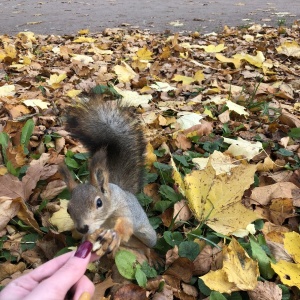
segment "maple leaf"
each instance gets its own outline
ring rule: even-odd
[[[215,271],[211,271],[207,274],[200,277],[210,289],[224,293],[230,293],[234,291],[243,290],[254,290],[258,283],[257,278],[259,275],[258,263],[249,257],[248,255],[238,242],[233,237],[232,240],[228,246],[224,246],[223,251],[223,268],[219,270]]]
[[[240,165],[232,169],[230,175],[226,173],[217,176],[210,159],[205,169],[198,171],[193,171],[184,177],[185,190],[185,194],[188,200],[189,205],[195,216],[201,222],[206,221],[207,225],[217,232],[227,235],[236,231],[236,230],[246,228],[247,225],[257,219],[258,215],[244,206],[241,202],[244,192],[253,182],[256,169],[256,165]]]

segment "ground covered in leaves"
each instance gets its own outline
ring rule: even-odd
[[[0,246],[0,285],[5,285],[13,278],[76,246],[80,241],[72,229],[72,224],[65,210],[69,195],[58,172],[58,165],[65,162],[78,180],[84,180],[88,173],[88,155],[83,147],[64,130],[64,110],[69,105],[75,104],[79,97],[92,90],[126,102],[135,107],[135,113],[142,121],[148,141],[146,161],[146,183],[143,191],[138,197],[158,235],[156,250],[164,260],[164,264],[156,269],[144,262],[138,253],[121,250],[116,257],[116,268],[101,262],[89,267],[88,274],[95,283],[97,299],[108,299],[112,293],[115,299],[159,299],[299,299],[300,277],[300,252],[299,217],[300,195],[300,117],[300,64],[299,27],[296,23],[292,28],[266,28],[256,25],[249,28],[225,28],[222,33],[203,36],[196,32],[186,35],[160,35],[134,30],[108,29],[100,34],[90,34],[84,29],[75,36],[43,36],[28,32],[19,33],[14,37],[0,36]]]

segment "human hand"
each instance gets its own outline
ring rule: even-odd
[[[72,299],[77,300],[85,292],[92,296],[94,293],[94,284],[84,275],[87,266],[91,258],[92,243],[86,241],[80,245],[76,252],[70,252],[55,258],[42,265],[31,272],[12,281],[4,288],[0,294],[0,300],[53,300],[64,300],[69,290],[74,295]]]

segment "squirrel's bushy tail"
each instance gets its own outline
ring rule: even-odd
[[[146,145],[142,129],[138,122],[128,113],[128,108],[120,106],[117,101],[103,101],[102,96],[93,96],[89,101],[69,109],[67,115],[67,122],[66,129],[86,147],[90,151],[92,155],[101,149],[106,149],[107,153],[107,165],[109,174],[110,182],[119,186],[123,189],[135,193],[139,192],[142,187],[143,175],[143,168],[145,148]]]

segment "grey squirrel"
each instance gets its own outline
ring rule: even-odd
[[[123,107],[116,101],[104,101],[101,96],[93,96],[89,101],[68,109],[66,129],[86,147],[91,152],[90,173],[89,183],[77,184],[66,167],[62,168],[63,176],[71,193],[71,199],[68,205],[68,212],[73,220],[76,228],[81,234],[90,234],[102,228],[112,231],[113,235],[117,240],[113,245],[117,248],[120,244],[128,242],[132,235],[137,238],[148,247],[153,247],[157,240],[156,234],[149,221],[146,214],[134,194],[140,191],[142,187],[144,157],[146,144],[141,126],[130,114],[127,107]]]

